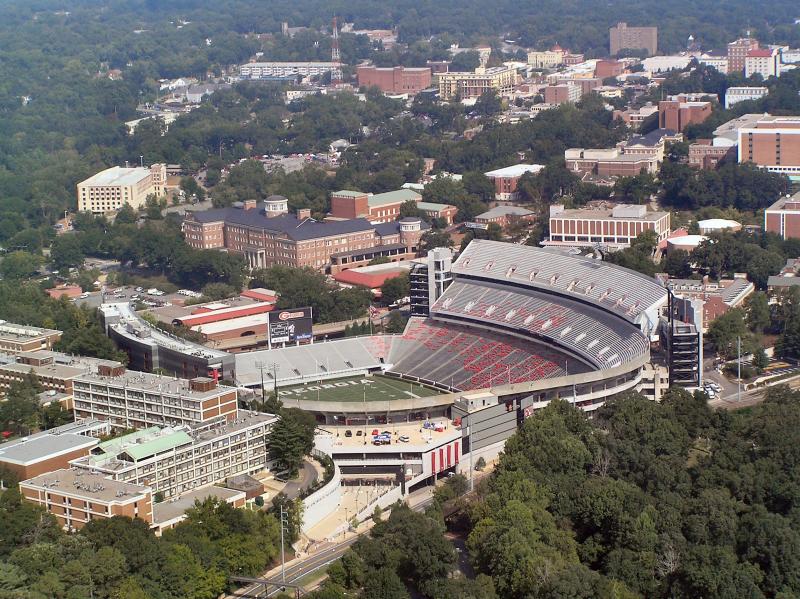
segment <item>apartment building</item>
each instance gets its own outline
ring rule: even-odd
[[[12,323],[0,319],[0,353],[16,355],[22,352],[27,352],[45,349],[49,351],[61,339],[62,331]]]
[[[64,529],[71,531],[80,529],[92,520],[109,518],[119,516],[141,519],[151,525],[153,521],[153,492],[150,488],[110,479],[103,474],[75,468],[65,468],[42,474],[19,483],[20,492],[25,499],[39,505],[52,514]]]
[[[727,44],[727,73],[744,72],[746,59],[749,52],[759,48],[759,42],[755,39],[748,37],[738,39]]]
[[[784,239],[789,239],[800,238],[800,191],[792,196],[788,196],[781,198],[765,210],[764,221],[764,230],[779,235]]]
[[[388,68],[382,68],[371,65],[359,65],[357,69],[357,78],[359,87],[378,87],[383,93],[413,95],[431,86],[432,80],[432,73],[429,67],[416,68],[399,66]]]
[[[439,97],[443,100],[451,100],[457,97],[462,99],[477,98],[487,91],[495,91],[501,96],[511,94],[519,81],[519,76],[515,68],[504,66],[500,67],[479,67],[473,72],[443,72],[434,74],[434,81],[438,87]]]
[[[76,418],[92,418],[109,422],[114,429],[140,429],[155,426],[178,426],[188,424],[194,425],[218,419],[233,420],[237,417],[237,393],[235,387],[221,386],[213,378],[199,377],[189,380],[141,372],[121,370],[106,374],[84,374],[73,379],[74,410]]]
[[[779,49],[775,48],[761,48],[749,50],[745,58],[745,77],[751,77],[758,74],[764,79],[771,77],[779,77],[781,69],[781,57]]]
[[[105,214],[114,212],[120,209],[125,203],[136,209],[143,207],[148,196],[153,195],[158,197],[164,195],[167,179],[166,164],[153,164],[150,168],[138,167],[131,168],[115,166],[104,170],[77,184],[77,202],[79,211],[91,212],[95,214]]]
[[[161,492],[167,498],[177,497],[192,490],[214,484],[240,474],[256,474],[270,466],[269,439],[272,428],[278,420],[277,416],[264,413],[241,411],[235,420],[227,421],[223,418],[202,424],[163,428],[152,427],[106,441],[96,446],[89,456],[71,461],[72,466],[85,471],[96,472],[113,481],[151,488],[153,492]]]
[[[652,115],[658,113],[658,107],[650,102],[639,108],[629,108],[625,110],[614,110],[613,115],[614,119],[620,119],[627,124],[630,129],[634,131],[638,131],[643,121]]]
[[[239,71],[240,77],[244,79],[264,79],[279,78],[300,77],[321,76],[338,68],[340,64],[332,62],[252,62],[240,66]]]
[[[417,230],[402,227],[398,221],[381,222],[390,218],[380,212],[399,211],[398,197],[383,198],[387,205],[380,208],[381,197],[374,201],[373,216],[378,223],[373,223],[363,217],[332,216],[330,220],[320,222],[310,218],[309,211],[298,211],[297,215],[280,213],[273,216],[264,205],[253,201],[227,208],[186,213],[183,226],[187,244],[198,249],[224,249],[244,256],[251,268],[264,268],[275,265],[311,268],[325,270],[330,268],[332,255],[344,252],[368,250],[376,255],[390,255],[395,259],[414,257],[423,231],[429,226],[421,222]],[[340,198],[356,202],[358,211],[363,196],[367,204],[366,212],[369,213],[369,196],[360,192],[338,192]],[[401,244],[401,248],[393,247],[390,253],[381,254],[385,246]],[[454,215],[455,209],[444,207],[444,211]]]
[[[647,50],[648,54],[653,55],[657,54],[657,42],[658,32],[657,27],[629,27],[625,22],[621,22],[609,29],[609,37],[610,55],[615,56],[623,49],[642,49]]]
[[[800,180],[800,116],[780,116],[764,115],[753,124],[738,129],[738,162],[751,162],[772,172],[785,174],[794,180]]]
[[[596,208],[565,209],[563,205],[554,205],[550,207],[550,238],[541,245],[549,245],[583,247],[589,245],[593,246],[598,245],[616,249],[627,247],[642,232],[650,230],[655,232],[659,242],[667,239],[670,232],[670,212],[648,212],[645,205],[621,205],[603,205]]]
[[[766,96],[768,93],[768,87],[728,87],[725,92],[725,108],[728,109],[741,102],[746,101],[754,101]]]

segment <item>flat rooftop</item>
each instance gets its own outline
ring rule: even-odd
[[[202,502],[208,498],[213,497],[225,502],[231,502],[239,498],[244,499],[246,495],[243,491],[214,486],[189,491],[174,499],[153,504],[153,526],[156,527],[182,520],[185,516],[185,512],[194,506],[196,501]]]
[[[268,424],[278,422],[278,416],[273,414],[243,410],[239,410],[235,420],[214,425],[210,428],[198,429],[191,432],[196,441],[205,441],[213,439],[223,435],[232,434],[244,429],[260,424]]]
[[[75,367],[58,364],[48,364],[39,366],[21,363],[10,363],[8,364],[0,365],[0,371],[10,372],[22,374],[26,374],[33,372],[37,377],[41,377],[61,379],[70,379],[75,378],[87,372],[87,368]]]
[[[364,450],[370,452],[396,452],[400,450],[418,451],[422,448],[439,445],[462,437],[462,430],[454,426],[448,418],[440,418],[427,421],[435,424],[440,423],[447,428],[440,432],[430,429],[423,428],[423,422],[378,424],[339,426],[324,425],[324,430],[332,432],[335,438],[333,452],[345,450]],[[390,433],[391,443],[387,445],[376,446],[372,444],[373,438],[372,433],[375,429],[380,433],[385,431]],[[401,436],[406,436],[410,439],[406,442],[398,441]],[[348,430],[353,434],[349,437],[345,436]]]
[[[176,395],[198,399],[206,399],[215,397],[223,393],[234,391],[234,387],[220,385],[208,391],[191,390],[189,380],[168,376],[136,371],[125,371],[121,376],[105,376],[93,373],[85,373],[78,377],[81,382],[85,382],[116,387],[125,387],[132,390],[139,390],[168,395]]]
[[[61,331],[25,325],[21,325],[8,322],[4,320],[0,320],[0,339],[12,341],[28,341],[53,335],[60,335]]]
[[[643,221],[656,222],[670,213],[661,211],[647,211],[642,217],[632,216],[617,217],[613,216],[613,208],[608,208],[588,209],[584,208],[582,209],[566,209],[559,213],[551,215],[551,218],[582,219],[595,220],[601,219],[618,220],[638,220]]]
[[[80,434],[69,433],[55,435],[44,434],[0,444],[0,463],[4,462],[21,466],[26,466],[84,449],[87,451],[98,444],[98,439]]]
[[[526,173],[532,173],[536,174],[544,168],[544,165],[534,164],[519,164],[494,170],[483,173],[488,177],[519,177]]]
[[[75,497],[83,498],[89,501],[100,501],[110,503],[123,503],[139,497],[144,497],[151,488],[113,480],[100,473],[94,474],[87,470],[75,468],[57,470],[28,479],[24,483],[32,486],[44,488],[56,493],[62,493]]]
[[[138,184],[143,179],[150,176],[151,172],[149,168],[136,167],[128,168],[116,166],[102,171],[83,181],[81,184],[91,186],[126,186]]]

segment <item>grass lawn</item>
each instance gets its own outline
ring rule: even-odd
[[[316,382],[310,382],[305,385],[292,386],[279,389],[281,401],[296,399],[310,401],[333,401],[337,402],[358,401],[363,401],[366,393],[366,402],[405,399],[416,397],[426,397],[440,394],[440,391],[426,386],[379,375],[364,377],[352,377]]]

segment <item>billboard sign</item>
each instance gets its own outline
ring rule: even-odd
[[[312,307],[303,308],[282,310],[269,313],[269,322],[268,331],[270,344],[281,343],[294,343],[300,341],[306,341],[312,338]]]

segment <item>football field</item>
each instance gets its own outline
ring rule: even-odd
[[[382,401],[433,396],[443,392],[420,384],[373,374],[372,376],[352,377],[314,382],[310,382],[304,385],[280,388],[279,395],[282,401],[292,400],[349,402],[358,401]]]

